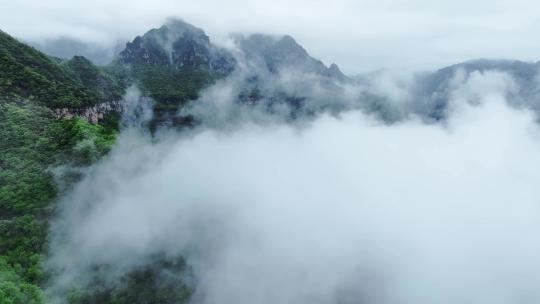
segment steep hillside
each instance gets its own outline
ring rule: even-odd
[[[104,101],[120,99],[124,89],[106,73],[82,57],[76,57],[66,62],[49,57],[0,31],[0,152],[0,303],[42,303],[44,299],[40,287],[46,283],[46,276],[41,265],[46,242],[48,219],[54,208],[53,203],[61,191],[56,181],[53,168],[68,165],[74,167],[86,166],[105,154],[115,141],[116,131],[114,127],[99,124],[93,125],[83,119],[59,120],[54,116],[54,109],[59,107],[82,108]],[[65,182],[70,183],[77,179],[77,174],[61,174]]]
[[[61,191],[56,181],[53,168],[63,165],[75,167],[84,166],[93,162],[109,150],[115,140],[116,130],[100,125],[92,125],[83,119],[63,120],[56,119],[50,109],[34,101],[11,97],[7,100],[0,97],[0,178],[0,278],[0,299],[12,300],[4,303],[41,303],[39,286],[44,286],[46,277],[41,265],[46,244],[46,235],[48,220],[54,209],[53,203]],[[63,178],[65,183],[71,183],[78,178],[76,174],[56,175]]]
[[[155,111],[156,118],[154,123],[159,124],[173,117],[179,106],[190,100],[197,99],[200,90],[218,79],[230,74],[235,67],[235,60],[233,56],[223,49],[211,44],[209,37],[200,29],[180,20],[171,20],[160,28],[150,30],[142,36],[138,36],[131,42],[127,43],[126,47],[119,55],[116,61],[112,66],[128,75],[127,77],[137,84],[143,92],[156,100]]]
[[[123,88],[104,72],[82,57],[75,57],[67,62],[47,56],[31,47],[21,43],[0,30],[0,65],[2,72],[0,76],[0,89],[3,97],[14,97],[18,96],[37,101],[50,108],[69,107],[84,107],[113,99],[118,99],[122,94]]]
[[[347,76],[344,75],[336,64],[332,64],[330,67],[326,67],[323,62],[310,56],[308,52],[289,35],[279,37],[257,34],[246,36],[237,36],[236,41],[239,47],[249,60],[260,61],[270,72],[275,73],[285,70],[291,70],[333,78],[336,80],[347,80]]]

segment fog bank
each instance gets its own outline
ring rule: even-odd
[[[540,279],[540,243],[536,234],[540,229],[540,171],[540,133],[531,113],[506,106],[505,95],[514,89],[512,80],[502,74],[478,74],[471,80],[456,86],[452,92],[451,114],[445,124],[426,124],[414,118],[388,125],[355,109],[336,116],[324,115],[299,126],[281,123],[270,124],[251,119],[224,133],[215,126],[192,133],[163,132],[157,141],[131,127],[122,133],[117,146],[107,158],[90,169],[84,180],[61,202],[58,220],[54,223],[49,265],[58,272],[50,292],[59,294],[75,281],[81,284],[91,281],[95,265],[111,265],[106,277],[113,284],[118,277],[159,253],[185,257],[192,270],[196,286],[192,303],[516,303],[536,303],[540,298],[537,283]]]

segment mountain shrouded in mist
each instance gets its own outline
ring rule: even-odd
[[[472,60],[433,71],[379,71],[355,76],[343,74],[336,64],[327,65],[315,58],[290,35],[234,34],[217,44],[201,29],[176,18],[171,20],[134,38],[104,64],[72,52],[66,43],[34,46],[51,54],[47,55],[0,31],[0,303],[117,303],[261,303],[392,303],[537,303],[540,297],[536,282],[540,281],[539,204],[540,127],[538,123],[540,88],[538,63],[504,60]]]

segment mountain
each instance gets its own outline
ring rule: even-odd
[[[425,90],[430,91],[441,91],[446,87],[448,87],[450,82],[458,71],[463,71],[466,76],[474,72],[478,72],[483,73],[487,71],[494,71],[506,73],[510,75],[521,84],[525,84],[535,79],[540,66],[538,63],[531,63],[515,60],[498,60],[478,59],[476,60],[472,60],[446,67],[429,74],[423,81],[425,85]]]
[[[347,78],[340,70],[336,64],[332,64],[330,67],[326,67],[323,62],[310,56],[306,50],[294,40],[291,36],[287,35],[280,37],[258,34],[246,36],[236,36],[236,43],[243,52],[248,60],[260,61],[271,72],[275,73],[286,70],[292,70],[303,73],[312,74],[334,78],[338,80],[346,80]]]
[[[233,56],[227,51],[212,44],[208,36],[200,29],[180,20],[172,19],[160,28],[153,29],[129,42],[112,65],[118,70],[124,70],[124,72],[131,81],[137,84],[143,93],[153,98],[156,102],[154,119],[152,123],[155,126],[170,122],[174,124],[184,124],[184,119],[178,119],[175,115],[179,107],[187,102],[198,98],[200,90],[210,85],[216,80],[227,76],[234,70],[236,62]]]
[[[113,61],[105,66],[99,66],[79,54],[67,59],[49,56],[0,31],[0,168],[0,299],[18,303],[45,303],[42,287],[47,286],[47,277],[43,268],[43,255],[47,246],[48,222],[55,209],[54,203],[67,187],[78,180],[84,167],[95,162],[108,152],[114,143],[118,129],[118,112],[100,113],[100,119],[89,122],[81,113],[121,98],[129,84],[136,83],[145,95],[156,99],[154,126],[166,124],[189,125],[189,118],[175,116],[178,109],[188,102],[197,99],[201,90],[235,72],[239,65],[234,53],[214,45],[202,30],[179,20],[172,20],[160,28],[151,30],[129,42]],[[104,286],[101,293],[74,290],[70,297],[70,303],[100,303],[114,300],[119,303],[133,303],[133,298],[143,298],[148,302],[185,302],[192,290],[179,281],[165,282],[159,274],[162,269],[184,272],[181,260],[168,261],[166,257],[159,259],[128,275],[120,288]],[[267,37],[269,44],[248,55],[262,58],[271,74],[281,69],[298,69],[305,73],[313,73],[326,79],[343,77],[337,66],[326,67],[319,61],[312,58],[291,38],[278,39]],[[280,98],[295,102],[303,98],[273,87],[263,92],[272,98],[266,99],[274,102]],[[248,79],[243,79],[245,87],[254,84]],[[50,168],[62,168],[59,173]],[[70,57],[65,54],[55,53],[62,57]],[[67,114],[59,117],[58,111]],[[252,38],[247,38],[246,47]],[[239,91],[238,100],[243,99]],[[81,54],[89,54],[81,49]]]
[[[447,116],[448,104],[455,77],[460,73],[462,78],[467,79],[474,73],[496,72],[503,73],[510,75],[517,85],[517,91],[507,97],[508,101],[515,106],[524,106],[540,113],[540,105],[537,97],[540,96],[540,89],[537,76],[540,70],[540,64],[515,60],[499,60],[475,59],[443,68],[431,73],[426,73],[417,78],[415,96],[422,101],[417,104],[421,107],[417,110],[422,114],[431,117],[437,120],[443,119]]]
[[[59,182],[51,168],[81,168],[94,162],[109,151],[115,141],[117,121],[113,114],[105,116],[98,124],[92,124],[85,120],[75,117],[69,120],[56,118],[55,112],[64,108],[76,110],[91,107],[101,103],[120,99],[124,92],[124,87],[104,68],[96,66],[84,57],[76,57],[66,60],[50,57],[0,31],[0,139],[0,229],[0,303],[44,303],[42,288],[46,283],[46,276],[42,264],[47,241],[48,221],[54,209],[54,204],[62,190],[61,184],[75,183],[80,173],[66,169]]]
[[[106,65],[112,62],[112,61],[125,44],[118,41],[113,47],[107,47],[74,39],[67,37],[59,37],[61,38],[48,39],[41,41],[29,41],[28,44],[38,50],[50,56],[57,57],[63,59],[69,59],[75,56],[83,56],[88,59],[93,63],[99,65]]]
[[[145,64],[165,66],[177,70],[189,71],[194,70],[200,70],[223,74],[228,74],[234,69],[235,61],[232,55],[226,51],[210,43],[210,40],[203,30],[181,20],[176,19],[172,19],[160,28],[150,30],[142,36],[138,36],[132,42],[127,43],[126,47],[119,55],[119,61],[124,64],[133,65]]]
[[[0,65],[2,69],[0,76],[0,87],[3,97],[16,96],[37,100],[46,105],[53,108],[66,107],[85,107],[110,100],[119,99],[123,92],[122,86],[103,70],[95,66],[90,62],[82,57],[75,57],[71,60],[65,61],[47,56],[33,48],[18,41],[0,30]]]
[[[328,88],[333,83],[350,81],[335,64],[327,67],[319,60],[315,59],[290,36],[277,37],[257,34],[247,36],[237,35],[233,37],[238,50],[228,50],[214,45],[203,30],[178,19],[172,19],[159,28],[153,29],[127,43],[125,49],[120,52],[113,65],[116,70],[125,70],[126,77],[137,84],[145,94],[153,98],[156,102],[152,124],[153,128],[164,124],[183,125],[192,123],[190,116],[182,117],[177,115],[178,110],[189,102],[198,98],[201,90],[219,80],[231,75],[235,70],[241,68],[247,77],[239,81],[241,89],[238,93],[238,102],[262,100],[269,100],[272,104],[284,102],[297,106],[308,98],[280,86],[268,87],[268,83],[275,83],[281,73],[289,71],[307,75],[306,80],[313,76],[320,77]],[[246,61],[239,64],[239,60]]]
[[[47,168],[57,161],[56,157],[65,152],[71,156],[62,161],[75,161],[79,164],[90,163],[97,155],[106,150],[110,136],[117,127],[114,123],[104,130],[102,125],[93,126],[88,121],[79,119],[59,120],[57,113],[62,110],[78,111],[101,104],[120,100],[126,88],[111,74],[104,68],[96,66],[83,56],[76,56],[69,60],[62,60],[48,56],[0,31],[0,108],[2,144],[0,145],[2,170],[0,174],[0,214],[14,215],[34,209],[38,210],[52,200],[55,194],[50,172],[46,172]],[[102,142],[92,142],[87,151],[82,145],[77,153],[71,153],[78,139],[96,136],[108,137]],[[104,115],[109,113],[101,113],[104,125],[107,119]]]
[[[84,57],[76,56],[69,60],[58,60],[45,56],[50,60],[56,60],[58,64],[64,68],[67,81],[78,80],[71,85],[77,89],[73,91],[89,98],[72,97],[64,98],[70,100],[85,100],[78,106],[89,106],[114,97],[119,98],[117,87],[125,88],[130,83],[136,83],[143,93],[155,100],[155,116],[151,123],[154,128],[165,124],[181,125],[190,124],[190,117],[178,117],[177,110],[189,102],[198,98],[202,89],[229,75],[239,67],[238,60],[244,60],[250,63],[241,65],[247,75],[238,96],[239,102],[250,100],[267,100],[273,104],[283,102],[297,106],[309,98],[282,86],[268,87],[268,83],[277,83],[281,73],[292,72],[299,73],[299,81],[309,81],[315,76],[320,78],[321,86],[336,89],[338,83],[346,83],[351,80],[342,73],[337,65],[333,64],[327,67],[319,60],[314,58],[289,35],[279,37],[257,34],[246,36],[236,35],[234,39],[238,50],[228,50],[213,44],[207,34],[201,29],[178,19],[171,19],[161,27],[153,29],[127,43],[110,65],[98,68]],[[74,46],[71,41],[59,40],[58,50],[63,46]],[[89,50],[80,53],[91,53],[92,49]],[[94,92],[100,92],[97,97]]]

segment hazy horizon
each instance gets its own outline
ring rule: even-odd
[[[354,1],[346,0],[330,1],[312,0],[267,2],[240,0],[225,4],[220,2],[205,0],[197,2],[163,0],[132,3],[125,1],[77,1],[55,0],[45,3],[35,0],[8,1],[0,0],[4,8],[0,13],[0,29],[25,41],[37,41],[50,38],[67,37],[104,46],[112,46],[119,40],[130,40],[152,28],[159,27],[168,17],[177,17],[204,29],[214,42],[223,40],[231,33],[248,33],[259,32],[279,35],[290,34],[314,57],[320,59],[327,65],[336,62],[346,74],[363,73],[381,69],[432,70],[463,61],[480,58],[537,61],[540,57],[540,42],[535,38],[540,26],[536,17],[540,12],[540,6],[532,1],[477,1],[473,3],[462,1],[453,2],[414,0]]]

